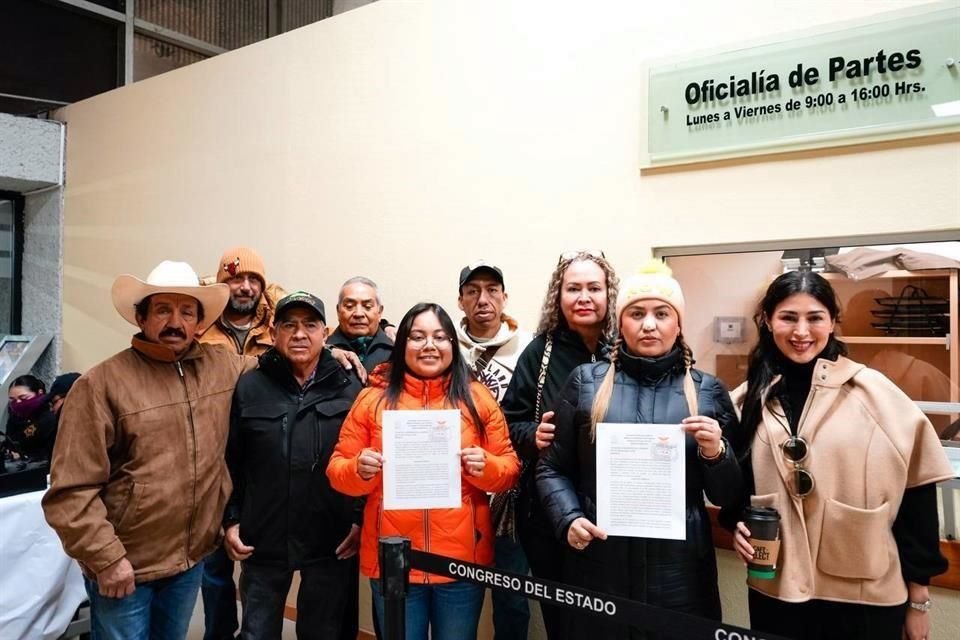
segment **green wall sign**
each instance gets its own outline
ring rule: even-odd
[[[869,24],[673,64],[650,67],[648,87],[648,152],[651,165],[657,165],[956,131],[960,131],[960,4],[950,3],[921,13],[880,15]]]

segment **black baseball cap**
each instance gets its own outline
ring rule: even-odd
[[[274,314],[274,319],[280,318],[289,309],[295,307],[303,307],[308,308],[316,312],[319,316],[322,322],[326,323],[325,310],[324,303],[317,297],[309,293],[302,291],[296,291],[284,297],[277,303]]]
[[[502,270],[496,266],[483,260],[479,260],[466,266],[461,270],[459,280],[459,290],[480,271],[489,271],[499,283],[503,286],[504,282]]]

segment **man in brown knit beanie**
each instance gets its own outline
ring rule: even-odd
[[[221,317],[198,338],[204,343],[224,344],[245,355],[259,356],[273,344],[269,329],[275,295],[272,290],[268,291],[265,267],[262,258],[255,250],[245,247],[234,247],[224,252],[218,264],[215,281],[226,284],[230,287],[230,299]]]

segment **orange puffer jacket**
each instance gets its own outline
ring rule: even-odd
[[[386,406],[385,395],[387,365],[381,365],[370,376],[370,386],[360,394],[342,426],[338,442],[326,471],[334,489],[351,496],[367,495],[361,538],[360,560],[361,572],[368,577],[379,578],[378,541],[379,536],[403,536],[409,538],[413,549],[426,551],[469,562],[488,565],[493,562],[493,533],[487,492],[503,491],[513,486],[519,476],[520,464],[510,442],[506,422],[498,405],[487,389],[476,381],[470,384],[471,397],[484,424],[485,437],[483,441],[465,406],[461,406],[461,448],[480,446],[488,453],[482,476],[475,477],[462,472],[462,506],[454,509],[404,510],[383,511],[382,475],[378,474],[366,482],[357,473],[359,455],[364,448],[382,450],[381,415]],[[407,374],[396,410],[447,409],[444,390],[445,377],[425,381]],[[413,570],[410,575],[411,583],[432,584],[451,582],[447,579]]]

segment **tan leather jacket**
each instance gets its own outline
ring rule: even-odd
[[[821,359],[816,362],[811,390],[797,431],[809,444],[809,454],[802,464],[815,477],[815,491],[805,499],[793,498],[784,481],[792,466],[786,463],[779,446],[788,438],[789,427],[777,402],[765,410],[751,448],[756,494],[751,499],[755,506],[773,506],[781,514],[781,550],[777,577],[772,580],[748,579],[750,587],[790,603],[818,599],[875,605],[899,605],[908,599],[892,529],[905,489],[953,478],[953,471],[931,424],[912,400],[880,373],[841,356],[836,362]],[[732,392],[734,404],[739,407],[746,390],[745,383]]]
[[[131,347],[93,367],[77,381],[63,407],[51,468],[52,483],[43,500],[44,517],[60,536],[67,554],[78,560],[88,575],[96,574],[124,557],[133,565],[137,582],[156,580],[188,570],[216,548],[223,510],[232,488],[224,459],[232,396],[239,374],[256,363],[224,348],[195,343],[178,362],[170,348],[134,337]]]

